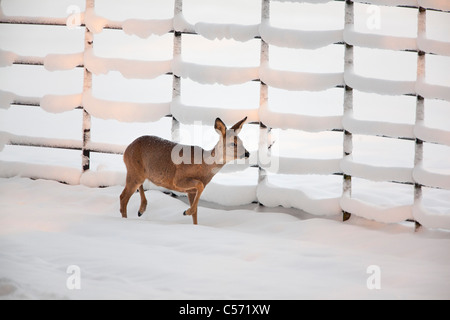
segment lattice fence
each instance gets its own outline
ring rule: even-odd
[[[72,54],[49,54],[45,58],[21,56],[13,52],[1,51],[1,66],[22,65],[42,66],[51,71],[80,68],[84,70],[83,92],[75,95],[61,96],[49,95],[37,98],[24,97],[11,92],[0,91],[2,108],[13,106],[41,107],[45,110],[69,111],[80,108],[83,114],[83,134],[80,140],[31,137],[2,132],[0,143],[2,149],[7,145],[26,146],[78,150],[83,154],[79,179],[65,179],[63,170],[43,170],[42,166],[9,167],[8,162],[2,162],[1,176],[21,175],[30,177],[52,179],[75,184],[96,173],[90,170],[90,160],[93,153],[121,154],[126,146],[98,143],[91,140],[91,117],[131,122],[135,121],[151,123],[165,117],[172,117],[172,137],[175,142],[180,124],[189,124],[198,120],[210,126],[218,115],[229,124],[248,115],[252,124],[260,127],[258,155],[245,165],[236,166],[235,170],[251,167],[258,169],[258,182],[255,186],[235,188],[237,193],[249,192],[249,200],[272,206],[280,205],[297,207],[313,214],[323,215],[343,213],[344,220],[352,214],[386,222],[413,220],[427,227],[450,228],[450,216],[438,215],[425,208],[422,202],[422,187],[450,190],[450,173],[446,172],[432,172],[423,166],[424,143],[450,146],[450,127],[446,130],[428,127],[424,121],[426,99],[450,100],[450,87],[426,83],[425,78],[425,63],[430,55],[450,56],[450,43],[431,39],[427,35],[427,12],[441,12],[450,16],[450,2],[443,0],[377,0],[345,1],[345,27],[341,30],[311,31],[276,28],[271,23],[271,0],[262,0],[260,25],[246,25],[199,23],[192,25],[184,17],[182,0],[175,0],[173,18],[164,20],[140,20],[112,21],[96,15],[95,0],[86,0],[86,10],[72,19],[79,19],[79,26],[85,29],[84,52]],[[193,35],[210,39],[226,38],[244,42],[260,38],[260,63],[258,67],[231,67],[207,66],[184,61],[182,57],[183,35]],[[93,74],[99,74],[115,70],[132,79],[151,79],[161,76],[172,76],[173,101],[165,103],[122,103],[102,100],[92,95]],[[145,38],[154,35],[173,34],[173,59],[162,61],[139,61],[98,57],[94,53],[95,35],[106,29],[119,30]],[[236,85],[254,81],[260,83],[260,108],[243,110],[212,108],[205,112],[181,102],[183,78],[206,84]],[[314,133],[332,131],[343,135],[342,157],[334,159],[295,159],[272,154],[270,132],[274,129],[293,129]],[[354,29],[354,2],[396,7],[417,11],[418,35],[413,38],[360,33]],[[417,77],[415,81],[395,81],[370,78],[359,75],[354,69],[354,47],[413,52],[417,54]],[[276,70],[269,65],[270,49],[276,47],[313,50],[335,44],[345,46],[344,72],[326,73],[312,73]],[[284,114],[270,107],[269,88],[297,91],[324,91],[334,87],[342,91],[343,98],[342,115],[312,116],[297,114]],[[405,140],[415,144],[414,166],[409,168],[376,166],[356,162],[352,157],[355,134]],[[407,124],[361,120],[354,117],[354,90],[392,96],[410,96],[416,98],[416,118],[414,124]],[[402,207],[385,208],[370,204],[352,197],[352,181],[355,177],[375,181],[382,181],[410,185],[414,193],[414,203]],[[339,176],[342,180],[341,195],[325,198],[313,199],[300,190],[284,189],[269,182],[271,174]],[[15,24],[67,26],[68,18],[36,18],[7,16],[1,13],[0,20],[1,24]],[[272,0],[273,2],[328,3],[330,0]],[[279,197],[281,189],[285,196]]]

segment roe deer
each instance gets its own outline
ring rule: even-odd
[[[206,186],[220,169],[228,162],[238,159],[248,158],[250,154],[244,147],[241,139],[237,136],[241,130],[248,117],[237,123],[229,130],[221,119],[217,118],[214,127],[220,136],[219,141],[213,150],[208,151],[196,146],[185,146],[153,136],[144,136],[137,139],[128,146],[124,154],[124,161],[127,168],[126,186],[120,197],[120,211],[123,218],[127,218],[127,205],[131,196],[135,193],[138,187],[141,198],[141,204],[138,213],[139,218],[145,212],[147,205],[143,184],[146,179],[161,187],[183,193],[187,193],[191,207],[183,215],[192,215],[193,223],[197,225],[197,208],[200,197]]]

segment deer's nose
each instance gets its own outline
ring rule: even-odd
[[[245,153],[245,158],[249,158],[250,156],[250,154],[247,150]]]

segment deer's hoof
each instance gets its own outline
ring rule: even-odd
[[[191,209],[186,209],[188,210],[184,211],[183,215],[186,216],[191,216],[195,214],[195,213],[196,212]]]
[[[138,212],[138,217],[141,217],[143,214],[144,213]]]

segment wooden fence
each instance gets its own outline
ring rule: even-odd
[[[0,51],[2,67],[15,64],[44,66],[47,70],[68,70],[74,68],[84,68],[83,92],[77,95],[63,96],[47,96],[40,98],[23,97],[10,92],[0,91],[3,109],[18,105],[34,107],[63,104],[71,109],[81,109],[83,113],[83,134],[81,140],[51,139],[19,136],[3,131],[0,144],[79,150],[82,154],[80,175],[89,173],[91,153],[122,154],[124,146],[100,144],[91,140],[91,117],[104,117],[105,109],[117,106],[92,96],[92,73],[98,73],[99,68],[126,73],[128,78],[153,78],[163,75],[170,75],[174,78],[172,103],[127,104],[129,114],[143,116],[150,123],[164,117],[172,117],[173,140],[177,140],[176,132],[180,124],[200,120],[211,126],[214,119],[210,114],[220,115],[228,123],[239,120],[250,113],[250,121],[260,126],[258,160],[247,165],[259,168],[259,178],[254,200],[276,206],[284,203],[263,199],[278,188],[270,184],[267,177],[270,165],[261,160],[271,154],[269,133],[273,128],[292,129],[314,132],[328,131],[343,132],[343,158],[326,160],[278,158],[277,174],[313,174],[342,176],[343,193],[337,198],[316,200],[295,192],[289,196],[302,198],[301,204],[294,206],[314,214],[342,213],[344,221],[352,214],[386,222],[413,220],[427,227],[450,229],[450,216],[434,214],[425,208],[422,202],[422,187],[450,190],[450,174],[431,172],[423,166],[423,145],[427,143],[450,146],[450,131],[427,127],[424,122],[424,99],[438,99],[450,101],[450,87],[426,83],[425,78],[425,58],[430,55],[450,56],[450,43],[429,39],[426,32],[427,11],[438,11],[450,15],[450,2],[435,0],[375,0],[345,1],[345,26],[343,30],[316,31],[289,30],[273,27],[270,22],[271,0],[262,0],[261,23],[257,25],[191,24],[183,17],[183,0],[175,0],[173,19],[112,21],[98,16],[95,11],[95,0],[86,0],[86,11],[80,14],[80,26],[85,28],[85,52],[66,55],[49,55],[44,58],[21,56],[13,52]],[[261,46],[260,66],[256,68],[233,68],[204,66],[183,61],[181,56],[183,34],[210,37],[211,29],[239,42],[260,38]],[[173,33],[173,59],[168,61],[140,62],[129,60],[99,58],[93,53],[95,35],[104,29],[116,29],[131,33],[145,30],[149,35]],[[194,108],[180,103],[182,77],[202,83],[239,84],[251,81],[260,82],[260,106],[258,110],[232,110],[218,109],[201,116]],[[269,87],[291,90],[320,91],[339,87],[344,97],[342,116],[316,117],[297,115],[284,116],[268,107]],[[358,33],[354,27],[354,2],[402,7],[417,11],[418,35],[414,38]],[[363,77],[354,72],[354,46],[417,53],[417,81],[390,81]],[[312,73],[283,71],[270,68],[269,61],[271,46],[312,49],[324,47],[333,44],[345,45],[344,71],[339,73]],[[354,134],[385,137],[415,142],[414,168],[379,167],[355,162],[352,157]],[[360,120],[354,118],[353,109],[354,90],[394,96],[405,95],[416,97],[416,120],[414,125]],[[414,186],[414,205],[394,208],[381,208],[352,198],[352,176],[373,181],[386,181]],[[6,16],[0,12],[0,24],[67,26],[67,18],[35,18]],[[38,167],[21,173],[34,178],[47,178]],[[327,3],[331,0],[289,0],[293,2]]]

